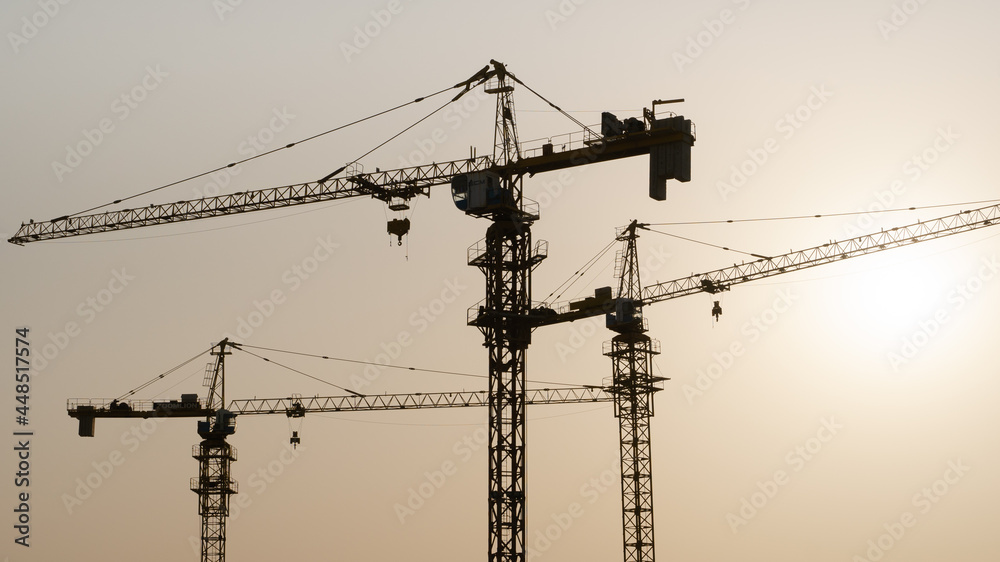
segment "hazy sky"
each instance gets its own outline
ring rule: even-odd
[[[572,0],[483,4],[402,0],[338,3],[308,1],[76,2],[16,1],[3,3],[2,159],[4,240],[28,219],[43,220],[91,208],[299,140],[463,81],[494,58],[541,94],[592,125],[604,110],[635,117],[655,99],[685,98],[673,108],[697,124],[691,183],[669,182],[667,202],[648,200],[645,157],[525,179],[525,194],[543,205],[533,236],[549,241],[549,257],[535,271],[534,298],[540,301],[608,243],[631,219],[654,223],[872,211],[866,214],[807,220],[661,227],[666,232],[738,250],[770,255],[958,211],[962,206],[891,213],[877,211],[995,199],[995,156],[1000,145],[1000,47],[995,30],[1000,6],[969,0],[614,2]],[[722,296],[723,316],[715,324],[709,294],[649,306],[650,335],[662,342],[657,372],[672,379],[657,396],[653,435],[656,542],[661,561],[996,561],[1000,458],[994,437],[1000,381],[991,352],[1000,302],[1000,237],[987,230],[740,286]],[[400,248],[384,229],[398,215],[376,200],[360,199],[2,249],[1,315],[7,335],[0,429],[15,432],[14,329],[28,325],[37,362],[30,386],[30,548],[15,545],[16,439],[0,454],[1,557],[19,561],[139,557],[150,562],[198,559],[199,516],[188,478],[197,475],[195,420],[138,423],[99,419],[95,438],[79,438],[66,399],[116,397],[208,348],[228,333],[251,345],[371,362],[388,352],[393,365],[483,375],[488,366],[480,332],[464,323],[485,292],[481,272],[467,265],[466,249],[482,238],[487,223],[456,211],[443,185],[407,212],[413,229]],[[242,417],[232,442],[240,451],[232,471],[241,484],[227,532],[229,559],[465,560],[485,557],[487,519],[483,409],[312,415],[293,428],[284,416]],[[609,405],[534,407],[528,430],[528,540],[535,560],[621,559],[617,424]],[[134,207],[317,179],[363,154],[445,102],[436,98],[217,175],[190,181],[127,203]],[[493,99],[473,94],[361,160],[366,171],[458,159],[492,148]],[[611,337],[598,320],[537,330],[528,357],[528,379],[595,385],[612,374],[600,346]],[[485,379],[383,368],[367,381],[362,364],[267,355],[312,376],[365,393],[486,389]],[[745,255],[645,232],[639,240],[645,284],[728,266]],[[336,389],[245,355],[231,357],[228,397],[336,394]],[[556,137],[577,128],[522,88],[514,94],[522,140]],[[205,356],[143,392],[141,399],[200,392]],[[613,282],[613,253],[562,298],[578,298]],[[294,456],[286,448],[292,428],[303,437]]]

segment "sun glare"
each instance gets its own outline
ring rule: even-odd
[[[945,304],[948,294],[947,277],[939,262],[928,258],[918,258],[901,261],[890,256],[873,256],[866,259],[856,271],[838,278],[840,288],[838,303],[845,319],[853,324],[855,329],[877,338],[892,339],[903,337],[929,323],[943,324],[947,321],[939,319],[943,310],[946,314]]]

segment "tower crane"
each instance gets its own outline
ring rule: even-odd
[[[532,245],[530,227],[539,217],[537,205],[522,196],[523,176],[649,154],[649,196],[657,201],[666,199],[666,180],[690,181],[690,151],[696,138],[692,122],[680,115],[656,116],[656,106],[668,101],[655,101],[642,117],[620,121],[609,112],[602,115],[601,133],[593,131],[544,98],[494,59],[478,72],[449,89],[459,89],[452,102],[478,86],[496,97],[493,155],[374,173],[353,173],[345,165],[319,181],[102,213],[64,215],[48,221],[23,223],[9,242],[17,244],[235,214],[366,195],[402,209],[417,195],[428,195],[431,186],[449,184],[456,206],[470,216],[490,220],[485,238],[469,250],[469,265],[480,268],[486,279],[486,297],[474,324],[482,332],[489,355],[488,490],[488,559],[492,562],[523,562],[526,556],[525,523],[525,354],[534,327],[528,319],[531,308],[531,271],[548,255],[544,241]],[[525,88],[583,127],[583,142],[558,152],[550,141],[535,152],[526,150],[518,141],[513,96],[515,86]],[[400,237],[408,231],[409,223],[389,222],[388,231]]]
[[[202,441],[193,447],[192,456],[199,461],[199,475],[190,479],[190,489],[198,494],[201,520],[201,562],[225,562],[226,528],[230,497],[238,493],[238,483],[231,475],[231,464],[237,460],[237,450],[226,441],[236,431],[236,416],[279,414],[298,419],[309,413],[330,412],[377,411],[488,406],[490,394],[486,391],[470,391],[435,393],[327,396],[238,399],[225,403],[225,357],[232,354],[231,349],[241,349],[239,344],[224,339],[212,348],[211,353],[217,359],[206,367],[205,385],[209,388],[206,401],[199,400],[196,394],[182,394],[181,399],[159,401],[103,399],[67,400],[68,415],[79,420],[79,436],[93,437],[96,418],[147,418],[151,417],[204,418],[197,426]],[[525,393],[525,404],[570,404],[611,402],[614,396],[608,389],[596,386],[531,389]],[[293,444],[301,442],[296,431],[290,436]]]
[[[617,296],[613,297],[611,287],[597,289],[594,296],[555,307],[537,306],[529,314],[533,326],[549,325],[602,315],[606,316],[606,326],[617,334],[604,347],[604,354],[612,359],[612,384],[610,388],[614,394],[615,415],[619,420],[622,487],[623,535],[624,561],[629,562],[654,561],[651,448],[649,426],[653,410],[652,394],[659,390],[656,383],[664,379],[651,375],[652,356],[659,353],[659,344],[646,335],[647,325],[642,315],[642,307],[669,300],[701,293],[715,294],[729,290],[734,285],[819,266],[1000,224],[1000,205],[992,205],[843,240],[771,257],[761,257],[754,261],[643,287],[640,282],[636,231],[650,227],[633,220],[617,237],[624,245],[617,267],[619,280]],[[717,300],[711,313],[717,317],[721,310]]]

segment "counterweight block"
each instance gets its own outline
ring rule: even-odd
[[[688,182],[691,178],[691,149],[693,145],[692,125],[691,121],[680,116],[670,118],[654,120],[652,124],[652,129],[659,129],[664,128],[674,130],[685,134],[685,140],[650,146],[649,195],[654,200],[662,201],[666,199],[666,181],[671,178],[681,182]]]

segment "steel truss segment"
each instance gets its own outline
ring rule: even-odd
[[[644,287],[642,291],[642,304],[650,304],[704,291],[715,292],[726,289],[731,285],[804,269],[912,244],[936,239],[997,224],[1000,220],[1000,205],[995,205],[890,229],[841,241],[834,241],[816,247],[761,259],[701,274]]]
[[[304,413],[360,411],[367,411],[467,407],[480,407],[489,405],[489,391],[464,391],[462,392],[399,394],[385,394],[381,395],[243,399],[230,401],[228,410],[235,414],[244,415],[285,413],[294,410],[299,411],[297,404],[301,406]],[[603,387],[568,387],[552,389],[533,389],[525,392],[525,404],[564,404],[612,402],[615,396]]]
[[[653,475],[650,429],[650,419],[653,414],[653,393],[657,390],[652,383],[651,369],[653,352],[652,340],[637,330],[620,334],[611,341],[611,349],[604,354],[612,359],[614,387],[617,398],[615,402],[615,415],[618,419],[622,477],[622,544],[625,562],[652,562],[654,558],[653,519]]]
[[[489,352],[489,390],[487,399],[489,408],[488,437],[489,458],[488,463],[488,561],[493,562],[524,562],[526,556],[525,535],[525,487],[526,419],[525,352],[530,342],[531,327],[528,321],[530,306],[530,273],[536,263],[531,258],[530,223],[511,220],[519,215],[495,215],[484,239],[482,255],[472,263],[482,271],[486,279],[486,293],[477,323]]]
[[[654,558],[654,543],[650,419],[654,412],[652,395],[655,390],[650,371],[653,352],[649,337],[637,332],[619,334],[612,342],[612,350],[605,354],[612,358],[614,387],[616,392],[615,415],[619,420],[622,491],[623,550],[625,562],[652,562]]]
[[[623,557],[626,562],[654,562],[653,500],[651,454],[650,419],[653,414],[653,393],[659,390],[652,374],[652,356],[659,353],[659,344],[647,335],[640,306],[629,307],[614,311],[608,326],[619,333],[604,345],[604,354],[612,360],[613,388],[616,395],[615,414],[619,421],[623,542]],[[636,239],[637,222],[633,221],[618,237],[625,245],[619,256],[616,272],[619,279],[618,296],[626,303],[634,303],[640,299],[641,287]]]
[[[693,142],[693,136],[664,129],[653,129],[612,143],[598,142],[590,146],[547,155],[522,158],[502,164],[490,155],[413,167],[344,176],[320,182],[306,182],[279,187],[247,191],[199,199],[84,215],[59,217],[51,220],[23,223],[9,242],[18,244],[187,221],[361,196],[368,196],[387,202],[395,198],[409,199],[419,195],[428,195],[431,186],[449,183],[456,175],[489,170],[506,177],[529,175],[646,154],[652,146],[681,141]],[[537,212],[525,212],[528,219],[537,219]],[[516,154],[517,145],[506,145]]]
[[[230,496],[238,493],[237,482],[231,477],[231,463],[236,460],[236,450],[224,440],[211,439],[203,441],[194,447],[192,456],[199,461],[199,476],[191,478],[191,490],[197,493],[199,498],[199,513],[202,517],[201,532],[201,562],[225,562],[226,520],[229,514],[229,504]]]
[[[247,191],[205,198],[88,215],[60,217],[52,220],[22,224],[18,231],[9,241],[15,244],[179,222],[310,203],[362,196],[369,196],[386,202],[395,197],[409,199],[419,195],[428,195],[431,186],[450,182],[453,177],[460,174],[489,169],[494,165],[491,156],[483,156],[469,159],[334,178],[323,182],[310,182],[266,189]]]

